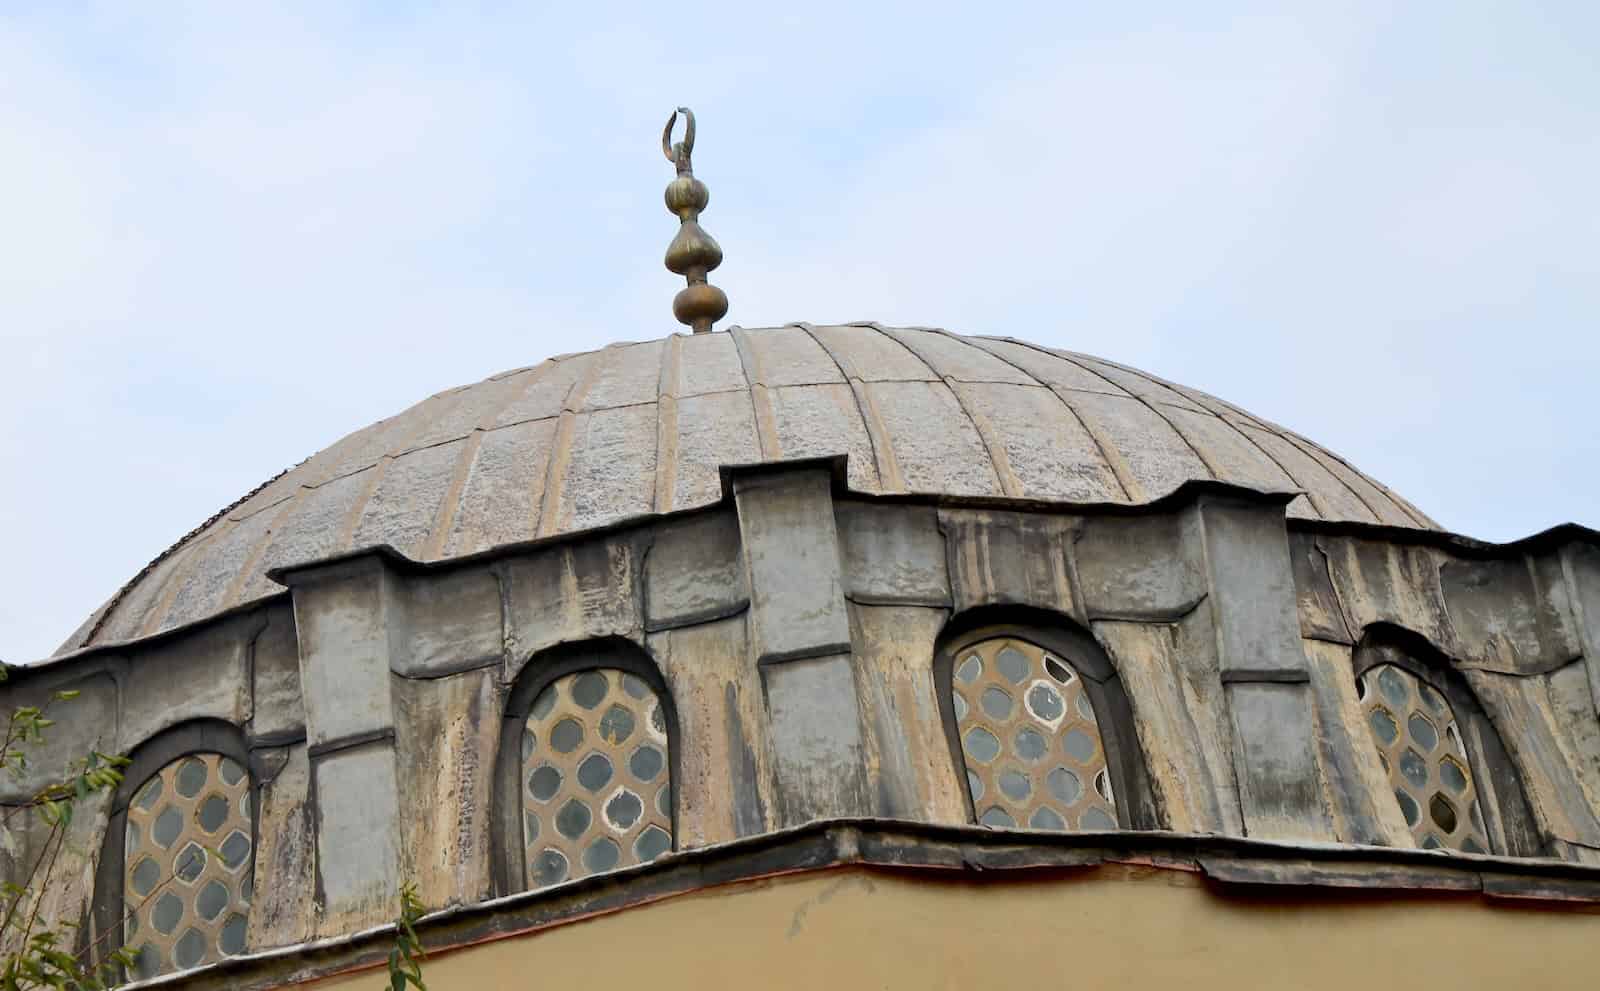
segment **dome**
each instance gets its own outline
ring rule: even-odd
[[[1220,400],[1112,362],[1008,338],[960,336],[937,329],[793,325],[664,338],[558,357],[444,392],[346,437],[261,486],[190,533],[130,581],[62,647],[62,652],[146,636],[192,623],[280,592],[268,570],[384,543],[417,560],[440,560],[714,503],[722,497],[718,466],[845,454],[850,489],[873,494],[911,493],[1069,504],[1138,504],[1157,500],[1191,479],[1214,479],[1263,490],[1299,492],[1287,512],[1304,518],[1428,529],[1437,526],[1402,499],[1327,450]]]

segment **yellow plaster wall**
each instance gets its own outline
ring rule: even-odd
[[[1592,909],[1507,907],[1460,896],[1396,900],[1363,895],[1261,900],[1218,895],[1189,873],[1111,867],[1047,879],[978,882],[847,869],[729,886],[430,957],[423,972],[431,991],[589,987],[700,991],[723,988],[818,989],[1066,988],[1287,989],[1470,989],[1595,988],[1600,978],[1600,915]],[[380,970],[317,983],[318,991],[370,990],[384,980]]]

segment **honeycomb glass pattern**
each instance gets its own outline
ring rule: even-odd
[[[672,848],[672,803],[666,714],[657,695],[643,679],[616,669],[594,669],[562,677],[543,690],[533,704],[521,738],[521,786],[527,887],[536,889],[588,875],[651,861]]]
[[[138,955],[132,976],[141,978],[194,967],[244,952],[246,923],[252,894],[253,818],[249,773],[239,763],[217,753],[190,754],[168,764],[138,787],[128,808],[124,845],[125,944]]]
[[[1018,827],[1049,830],[1105,830],[1118,828],[1115,802],[1098,722],[1081,677],[1068,662],[1031,643],[1011,638],[996,638],[968,647],[956,656],[952,680],[952,702],[958,726],[969,790],[978,822],[996,828]]]
[[[1367,723],[1397,802],[1419,847],[1426,849],[1450,848],[1477,854],[1488,853],[1488,842],[1467,755],[1454,714],[1445,698],[1437,690],[1396,665],[1375,665],[1360,677],[1357,686]]]

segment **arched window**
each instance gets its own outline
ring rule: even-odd
[[[1452,708],[1441,693],[1420,678],[1394,664],[1378,664],[1358,678],[1358,695],[1363,703],[1367,724],[1397,801],[1419,847],[1427,849],[1447,848],[1482,854],[1488,852],[1489,844],[1465,745]]]
[[[1356,689],[1366,726],[1396,802],[1418,848],[1448,849],[1477,854],[1495,852],[1523,855],[1539,854],[1542,846],[1519,781],[1496,732],[1474,696],[1442,655],[1417,636],[1398,629],[1376,628],[1368,633],[1355,652]]]
[[[187,725],[165,733],[136,750],[115,800],[100,870],[96,915],[101,926],[121,935],[120,943],[138,954],[130,978],[141,979],[211,963],[244,952],[253,885],[255,829],[252,781],[242,736],[231,725],[206,723]]]
[[[506,861],[501,886],[507,890],[529,890],[654,860],[674,847],[673,754],[675,718],[664,686],[652,663],[635,648],[609,642],[568,648],[533,660],[512,696],[501,746],[502,779],[500,824],[516,840],[501,843]]]
[[[939,679],[944,688],[947,723],[954,736],[952,750],[965,777],[974,821],[990,827],[1085,831],[1152,826],[1126,700],[1107,659],[1088,637],[1071,632],[988,626],[951,641],[941,653]]]

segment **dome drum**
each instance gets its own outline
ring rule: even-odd
[[[1396,497],[1360,520],[1334,510],[1382,495],[1316,448],[1204,398],[1107,365],[1031,364],[1024,346],[864,327],[847,348],[821,327],[685,337],[546,364],[439,397],[329,449],[226,511],[129,586],[66,654],[22,672],[8,690],[20,703],[69,686],[83,692],[50,753],[0,799],[17,804],[85,748],[128,753],[176,783],[189,752],[218,752],[249,773],[251,836],[249,889],[215,863],[233,901],[215,924],[252,952],[299,946],[296,951],[216,962],[215,986],[258,987],[368,964],[406,878],[429,907],[460,906],[428,925],[447,946],[614,910],[708,883],[851,863],[967,871],[1124,861],[1197,869],[1224,888],[1354,886],[1600,900],[1600,739],[1594,731],[1600,655],[1600,535],[1572,526],[1503,546],[1443,534]],[[1239,485],[1206,435],[1301,453],[1344,492]],[[72,877],[92,877],[110,849],[142,850],[106,825],[160,819],[132,783],[78,817]],[[1030,447],[1017,411],[1048,400],[1094,456],[1071,463]],[[1130,421],[1092,415],[1112,406],[1158,418],[1208,472],[1171,479],[1159,443],[1132,440]],[[145,881],[128,871],[62,887],[52,911],[85,919]],[[0,857],[8,872],[39,842],[33,824]],[[983,376],[1023,376],[1015,408]],[[537,491],[506,486],[512,469],[538,478]],[[226,744],[186,747],[200,726]],[[946,406],[962,418],[959,430],[929,413]],[[1080,389],[1089,366],[1105,391]]]

